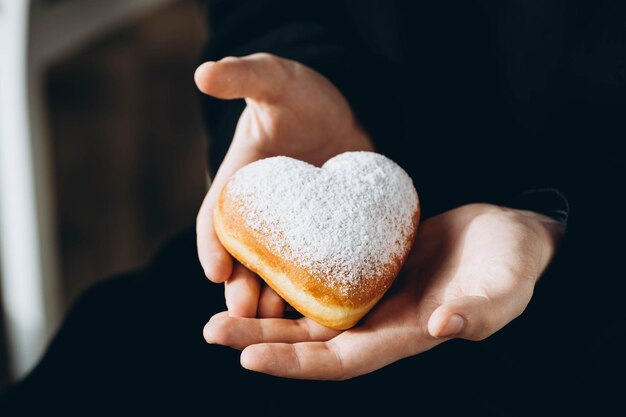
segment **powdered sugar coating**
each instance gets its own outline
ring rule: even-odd
[[[407,241],[415,231],[414,217],[418,206],[418,197],[411,179],[401,167],[383,155],[370,152],[347,152],[330,159],[320,168],[291,158],[279,156],[256,161],[240,169],[230,180],[227,191],[230,197],[242,203],[237,205],[247,226],[264,237],[273,251],[288,260],[298,264],[333,288],[344,294],[363,284],[365,279],[374,279],[382,274],[389,265],[404,257],[407,250]]]

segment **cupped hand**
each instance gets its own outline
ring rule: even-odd
[[[264,286],[259,278],[240,264],[234,261],[218,240],[213,225],[213,213],[219,193],[231,175],[241,167],[262,158],[281,155],[288,156],[319,166],[332,157],[346,151],[373,150],[372,142],[358,123],[346,100],[331,82],[315,71],[297,62],[264,53],[259,53],[239,58],[228,57],[216,62],[207,62],[198,67],[195,74],[196,85],[203,93],[222,99],[246,99],[246,107],[240,117],[231,145],[217,173],[198,213],[196,224],[198,256],[206,276],[215,283],[225,282],[225,301],[231,316],[248,317],[282,317],[284,302],[269,286]]]
[[[535,284],[550,261],[563,228],[561,224],[540,214],[484,204],[472,204],[455,209],[424,221],[417,233],[416,241],[408,260],[389,292],[373,310],[353,329],[341,332],[326,328],[307,318],[294,320],[273,318],[269,319],[239,318],[220,313],[213,317],[203,330],[207,341],[242,349],[241,362],[245,368],[278,376],[294,378],[342,380],[371,372],[405,357],[416,355],[452,338],[480,340],[492,335],[522,313],[531,299]]]

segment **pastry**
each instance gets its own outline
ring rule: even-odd
[[[240,262],[258,275],[293,307],[302,314],[326,326],[337,329],[346,329],[355,325],[380,299],[391,285],[406,259],[415,237],[420,215],[419,200],[411,179],[401,167],[383,155],[371,152],[346,152],[329,160],[320,168],[298,160],[281,156],[260,160],[243,167],[233,175],[222,190],[214,214],[214,226],[221,243]]]

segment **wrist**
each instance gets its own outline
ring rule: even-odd
[[[521,221],[529,230],[530,235],[532,236],[539,251],[536,279],[537,282],[542,274],[553,258],[566,229],[565,224],[547,215],[527,210],[513,209],[507,208],[519,216]]]
[[[513,228],[520,254],[524,254],[530,268],[528,278],[536,283],[555,255],[558,245],[566,229],[565,225],[549,216],[532,211],[491,204],[475,203],[467,206],[467,215],[475,219],[484,216],[489,216],[489,222],[500,222],[508,228]]]

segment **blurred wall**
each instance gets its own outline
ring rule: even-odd
[[[205,37],[202,15],[195,1],[185,1],[127,29],[111,35],[80,55],[51,69],[47,82],[47,87],[56,177],[57,209],[65,299],[70,303],[81,290],[102,277],[143,264],[165,236],[192,224],[206,186],[204,155],[205,145],[193,75]]]
[[[8,364],[8,358],[7,345],[4,343],[6,339],[6,332],[5,327],[4,320],[0,320],[0,388],[4,387],[9,381],[8,378],[9,371]],[[0,300],[1,298],[1,292],[0,294]]]
[[[63,303],[66,309],[85,288],[110,275],[142,265],[169,235],[193,224],[207,184],[205,165],[206,140],[200,117],[193,73],[207,35],[203,13],[197,0],[182,0],[170,7],[107,35],[79,53],[49,69],[45,81],[55,189],[56,209],[62,278]],[[0,343],[0,387],[6,380],[6,356]],[[4,334],[0,325],[0,342]]]

